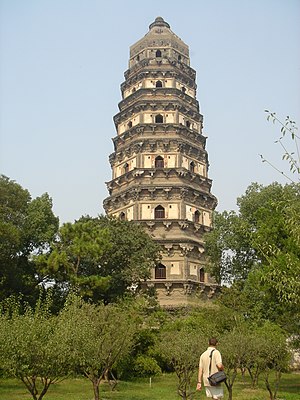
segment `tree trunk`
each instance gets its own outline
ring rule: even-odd
[[[98,380],[95,381],[94,379],[93,383],[94,399],[95,400],[100,400],[99,393],[99,384]]]
[[[227,376],[227,381],[226,379],[225,384],[227,388],[228,392],[228,400],[232,400],[233,392],[233,385],[235,381],[237,374],[237,369],[234,369],[234,370],[231,375],[231,377],[229,373]]]
[[[38,398],[38,400],[42,400],[47,391],[49,387],[48,385],[48,387],[44,387],[41,393]]]
[[[233,385],[226,385],[228,390],[228,400],[232,400],[233,392]]]
[[[38,400],[35,394],[33,393],[35,392],[30,391],[30,392],[32,396],[33,400]]]
[[[112,371],[110,371],[110,374],[112,378],[112,380],[109,379],[109,383],[111,391],[113,391],[117,384],[118,383],[117,380],[114,375]]]
[[[46,379],[42,379],[43,387],[43,388],[38,398],[38,400],[42,400],[44,396],[47,392],[49,388],[51,383],[51,379],[44,378]]]
[[[268,379],[268,376],[266,376],[265,383],[266,383],[266,387],[268,391],[270,396],[270,400],[275,400],[275,398],[273,394],[271,386]]]
[[[30,390],[30,392],[32,396],[33,400],[38,400],[36,394],[35,395],[34,391]]]
[[[275,388],[274,395],[274,399],[278,398],[277,397],[277,393],[279,389],[279,384],[281,377],[281,371],[277,371],[275,372],[276,374]]]
[[[275,373],[274,394],[271,385],[268,378],[270,378],[269,377],[268,373],[265,378],[266,387],[268,391],[270,396],[270,400],[274,400],[277,398],[277,394],[279,387],[279,382],[281,378],[281,371],[276,370]]]
[[[251,384],[252,388],[256,388],[258,384],[258,380],[260,372],[258,368],[257,368],[252,371],[251,367],[250,369],[249,367],[248,370],[251,380]]]
[[[103,374],[103,377],[104,381],[109,383],[109,371],[110,370],[106,369]]]
[[[21,380],[24,384],[32,396],[33,400],[38,400],[37,395],[38,393],[36,387],[36,377],[25,377],[21,376],[20,378]]]

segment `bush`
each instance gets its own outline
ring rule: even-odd
[[[135,376],[141,377],[145,377],[156,376],[161,374],[161,369],[156,360],[153,358],[149,356],[140,355],[136,358],[133,369]]]

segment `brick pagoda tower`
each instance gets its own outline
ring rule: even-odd
[[[191,303],[199,298],[211,298],[218,287],[205,271],[206,262],[204,253],[203,234],[211,229],[212,212],[217,204],[217,199],[211,193],[212,182],[208,177],[208,157],[206,149],[206,137],[202,134],[203,120],[196,97],[196,72],[190,67],[189,48],[181,39],[172,32],[169,24],[158,16],[149,27],[149,32],[130,48],[129,68],[124,74],[125,80],[121,85],[122,99],[119,105],[119,112],[114,118],[117,134],[113,139],[114,151],[109,158],[112,170],[112,180],[107,183],[109,197],[104,200],[104,208],[107,214],[142,224],[148,232],[162,246],[162,261],[152,272],[152,279],[145,284],[155,287],[161,305],[171,306]]]

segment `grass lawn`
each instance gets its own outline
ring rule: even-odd
[[[180,399],[176,391],[177,377],[172,374],[152,378],[152,384],[150,388],[149,379],[141,379],[130,382],[120,382],[115,389],[112,393],[107,384],[102,384],[100,388],[100,396],[101,400],[173,400]],[[47,400],[93,400],[92,384],[86,379],[80,378],[67,379],[50,387],[44,399]],[[234,385],[233,392],[233,399],[240,400],[268,400],[269,396],[265,386],[262,378],[258,389],[251,389],[249,380],[247,377],[243,380],[240,376]],[[14,379],[0,379],[0,400],[31,400],[31,397],[22,383]],[[300,374],[283,374],[277,400],[300,400]],[[202,400],[206,398],[203,391],[195,393],[193,400]],[[227,389],[225,388],[225,400],[227,399]]]

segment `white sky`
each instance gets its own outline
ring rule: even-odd
[[[218,211],[235,209],[237,197],[243,194],[250,183],[256,181],[266,185],[276,180],[284,182],[274,170],[261,162],[260,153],[280,167],[282,150],[273,142],[280,136],[280,128],[266,121],[265,108],[274,111],[283,119],[289,114],[300,126],[300,0],[192,0],[188,1],[160,0],[143,1],[57,0],[0,0],[0,172],[21,184],[35,197],[47,191],[53,199],[55,214],[59,216],[61,222],[71,221],[87,214],[93,216],[103,213],[102,202],[108,195],[105,183],[112,178],[108,157],[113,151],[112,139],[116,134],[112,118],[118,111],[118,103],[121,99],[120,86],[124,79],[124,73],[128,67],[129,47],[147,33],[149,24],[158,16],[162,16],[171,26],[172,30],[190,47],[191,66],[197,71],[197,96],[204,119],[204,135],[208,136],[207,147],[210,163],[209,177],[213,179],[212,191],[219,199]]]

